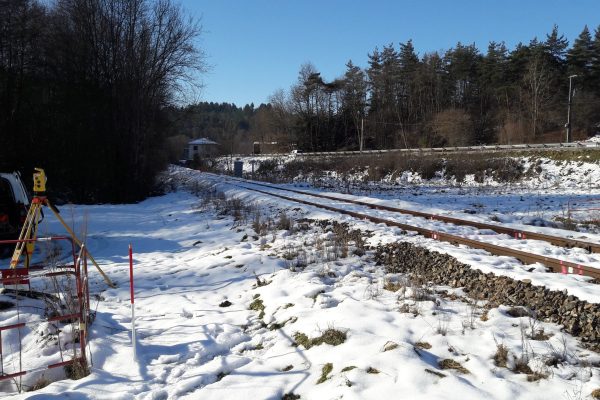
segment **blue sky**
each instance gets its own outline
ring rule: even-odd
[[[535,36],[543,40],[555,23],[571,44],[586,24],[592,32],[600,23],[600,0],[506,0],[502,1],[482,0],[388,0],[359,1],[355,0],[180,0],[184,9],[200,19],[204,31],[197,44],[206,52],[210,72],[201,76],[205,86],[200,96],[200,101],[227,102],[241,106],[252,102],[256,105],[267,102],[269,96],[277,89],[288,89],[297,79],[299,69],[303,63],[312,62],[326,81],[341,76],[349,59],[361,67],[367,67],[367,55],[375,48],[391,43],[397,46],[411,38],[420,55],[428,51],[449,49],[459,41],[469,44],[474,42],[483,52],[490,41],[504,41],[511,50],[518,42],[526,43]]]

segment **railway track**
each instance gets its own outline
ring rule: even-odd
[[[485,250],[495,255],[513,257],[526,264],[542,263],[554,272],[566,274],[575,274],[592,277],[596,280],[600,280],[600,269],[579,263],[559,259],[465,237],[388,219],[370,215],[333,206],[250,187],[246,185],[255,185],[275,190],[363,206],[373,209],[396,213],[404,214],[436,220],[456,225],[469,226],[479,229],[488,229],[501,234],[507,234],[516,239],[530,239],[546,241],[556,246],[568,248],[576,247],[583,248],[594,253],[600,253],[600,244],[591,242],[519,230],[494,224],[479,223],[474,221],[464,220],[458,218],[441,216],[422,212],[368,203],[321,194],[316,194],[293,189],[281,188],[266,184],[246,181],[241,179],[229,178],[237,183],[230,184],[244,189],[294,202],[312,206],[376,223],[381,223],[386,225],[400,228],[407,231],[412,231],[426,237],[456,245],[465,245],[472,248]]]
[[[282,188],[271,185],[251,181],[251,182],[235,178],[230,178],[238,181],[269,188],[284,191],[336,201],[341,201],[366,207],[377,210],[386,211],[414,216],[432,220],[436,220],[460,226],[469,226],[479,229],[488,229],[500,234],[506,234],[517,239],[528,239],[545,241],[556,246],[567,248],[582,248],[591,253],[600,253],[600,243],[556,236],[525,230],[493,224],[479,222],[452,217],[406,209],[364,202],[356,200],[321,194],[286,188]]]
[[[389,154],[438,154],[461,153],[469,154],[476,153],[491,153],[513,151],[523,152],[528,151],[567,151],[596,150],[600,148],[600,142],[569,142],[567,143],[547,143],[527,144],[505,145],[493,145],[449,147],[424,148],[386,149],[374,150],[350,151],[303,152],[294,154],[295,157],[350,157]],[[235,158],[250,157],[285,157],[289,155],[288,153],[267,153],[263,154],[234,154],[231,156]]]

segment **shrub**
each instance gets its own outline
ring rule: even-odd
[[[307,350],[313,346],[317,346],[325,343],[334,346],[344,343],[347,337],[346,332],[342,331],[332,328],[328,328],[319,336],[315,338],[310,339],[306,334],[299,332],[294,333],[294,338],[296,345],[300,345],[304,346]]]
[[[324,382],[328,379],[328,375],[332,372],[333,368],[333,364],[331,363],[326,363],[322,368],[321,376],[317,382],[317,384],[320,384]]]
[[[81,359],[77,359],[71,364],[64,366],[66,377],[73,380],[77,380],[89,375],[90,373],[89,369],[86,363],[84,363]]]
[[[249,305],[249,309],[255,311],[259,312],[259,318],[263,318],[264,316],[264,311],[265,307],[263,302],[260,298],[255,298],[253,302]]]

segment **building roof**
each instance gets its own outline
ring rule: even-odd
[[[207,138],[199,138],[194,140],[193,140],[188,143],[190,145],[217,145],[219,144]]]

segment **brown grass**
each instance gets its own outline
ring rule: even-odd
[[[64,367],[67,378],[74,380],[77,380],[89,375],[90,373],[88,366],[82,360],[78,359],[71,364]]]
[[[400,282],[396,282],[389,280],[385,280],[385,282],[383,286],[383,289],[388,291],[395,292],[399,290],[403,286]]]
[[[496,366],[505,368],[507,367],[508,355],[508,351],[507,347],[503,344],[498,344],[497,346],[497,350],[493,358],[494,359],[494,363]]]
[[[424,349],[431,349],[432,347],[432,345],[430,343],[426,342],[418,342],[413,345],[417,348]]]
[[[469,374],[470,372],[469,370],[464,367],[459,363],[456,361],[452,359],[444,359],[438,362],[438,364],[441,369],[452,369],[464,374]]]
[[[512,372],[519,373],[530,375],[534,373],[528,365],[527,360],[523,358],[515,358],[515,364]]]
[[[33,385],[27,390],[30,391],[36,391],[41,389],[47,386],[51,383],[48,379],[43,376],[42,376],[36,380]]]
[[[399,347],[400,346],[396,343],[392,341],[389,341],[385,343],[385,344],[382,351],[385,352],[393,350]]]
[[[530,382],[535,382],[548,377],[548,375],[540,372],[538,372],[537,371],[527,375],[527,381]]]

